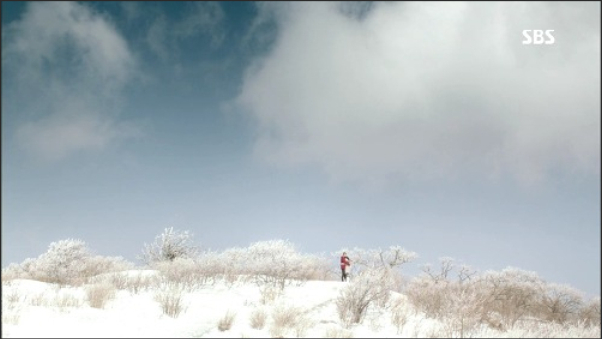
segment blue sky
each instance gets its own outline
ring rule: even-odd
[[[419,266],[448,256],[482,271],[514,267],[535,272],[548,281],[570,285],[589,294],[600,295],[600,3],[588,2],[433,3],[429,2],[389,3],[115,2],[2,2],[2,266],[42,254],[51,242],[69,238],[83,239],[97,254],[120,256],[132,261],[166,227],[192,231],[199,246],[218,250],[270,239],[290,239],[302,252],[331,253],[345,247],[377,248],[399,245],[420,255],[408,268],[408,274],[419,273]],[[554,44],[524,45],[523,29],[553,29]]]

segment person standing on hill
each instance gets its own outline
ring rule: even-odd
[[[347,281],[350,267],[350,260],[346,252],[343,252],[343,253],[340,259],[340,264],[342,272],[341,281]]]

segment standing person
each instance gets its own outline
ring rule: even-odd
[[[348,280],[348,276],[350,265],[350,260],[346,252],[343,252],[343,253],[340,259],[340,264],[342,272],[341,282],[342,281],[346,281]]]

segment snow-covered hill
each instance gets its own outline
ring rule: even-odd
[[[287,286],[280,295],[276,290],[262,289],[251,281],[222,280],[193,289],[184,290],[176,285],[152,284],[157,271],[126,271],[130,284],[121,279],[121,289],[114,288],[118,279],[107,276],[93,284],[86,284],[79,287],[62,287],[37,281],[22,279],[3,281],[2,296],[2,337],[43,337],[47,338],[86,337],[143,337],[147,338],[188,337],[415,337],[453,337],[460,333],[448,323],[424,317],[422,313],[416,312],[400,293],[392,293],[385,305],[370,307],[361,323],[346,325],[339,315],[336,301],[342,290],[354,282],[312,281]],[[476,337],[600,337],[600,328],[568,327],[548,324],[544,325],[532,325],[528,328],[518,327],[502,332],[484,325],[462,335]],[[232,321],[228,327],[228,316]],[[112,279],[112,285],[107,282]]]

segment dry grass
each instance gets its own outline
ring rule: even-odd
[[[260,330],[264,328],[266,321],[267,317],[267,313],[262,309],[256,309],[251,313],[250,320],[250,324],[253,329],[257,329]]]
[[[143,291],[148,291],[153,287],[157,285],[157,278],[154,276],[145,276],[140,273],[138,275],[134,276],[127,277],[126,281],[123,283],[120,282],[120,284],[124,285],[126,290],[133,294],[137,294]]]
[[[21,299],[21,295],[19,291],[15,289],[13,290],[7,291],[6,293],[2,293],[2,304],[8,303],[9,305],[18,303]]]
[[[66,294],[62,294],[64,295],[57,295],[54,299],[54,306],[57,306],[61,311],[65,311],[69,309],[70,308],[77,308],[82,306],[82,301],[78,298],[72,295]]]
[[[184,310],[183,301],[183,294],[182,289],[177,286],[172,286],[165,291],[156,292],[155,296],[155,300],[159,303],[162,309],[163,313],[173,318],[178,317],[180,313]]]
[[[302,310],[296,307],[287,307],[279,304],[278,306],[274,307],[272,313],[273,323],[269,330],[271,337],[288,337],[292,336],[291,331],[298,337],[304,336],[305,333],[311,325],[310,321],[306,319]]]
[[[260,301],[262,305],[272,304],[282,293],[282,291],[276,287],[274,287],[269,285],[265,285],[260,287],[260,293],[261,297]]]
[[[2,324],[18,324],[20,316],[20,309],[19,304],[21,296],[18,290],[14,290],[6,291],[3,288],[2,299]]]
[[[115,287],[107,283],[102,283],[100,284],[95,284],[86,288],[86,297],[91,307],[96,308],[102,309],[106,305],[107,301],[114,299],[116,294]]]
[[[20,310],[17,308],[12,308],[14,309],[6,310],[6,312],[3,308],[2,313],[2,323],[3,325],[7,324],[16,325],[19,323],[20,317]]]
[[[219,320],[218,325],[218,330],[223,332],[224,331],[230,330],[234,321],[236,314],[232,312],[228,311],[227,311],[225,315]]]
[[[353,337],[353,333],[349,330],[343,329],[336,327],[329,327],[324,335],[325,338],[351,338]]]
[[[398,299],[393,305],[391,309],[391,320],[392,324],[396,326],[397,330],[397,334],[401,334],[405,325],[406,325],[410,317],[409,311],[406,306],[404,300]]]
[[[48,306],[49,302],[48,301],[45,297],[44,293],[39,293],[34,295],[29,298],[29,304],[33,306]]]

